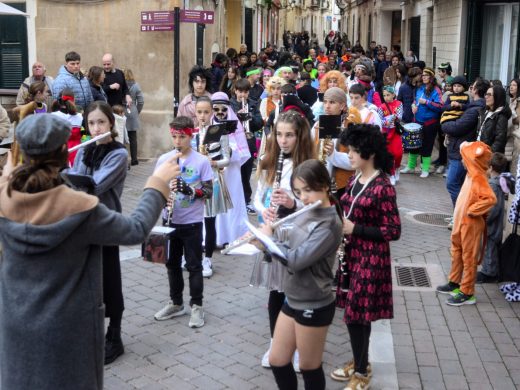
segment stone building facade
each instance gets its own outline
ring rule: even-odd
[[[358,40],[366,48],[371,40],[388,47],[399,43],[403,52],[411,49],[429,66],[437,66],[441,63],[451,62],[454,74],[464,74],[470,79],[480,76],[490,79],[500,79],[505,85],[512,77],[518,77],[520,66],[520,41],[518,37],[520,26],[519,11],[520,5],[518,1],[504,0],[407,0],[403,1],[387,0],[335,0],[342,11],[341,20],[342,30],[346,31],[352,43]]]

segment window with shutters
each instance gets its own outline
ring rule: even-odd
[[[418,17],[414,17],[410,18],[410,51],[411,49],[418,59],[420,55],[419,49],[420,47],[420,36],[421,16],[416,16]]]
[[[28,54],[27,39],[26,18],[23,16],[18,16],[0,15],[0,89],[18,89],[23,81],[28,75]],[[7,3],[12,7],[25,12],[25,4],[15,3]]]
[[[519,69],[519,60],[520,41],[518,34],[520,29],[519,6],[517,1],[511,1],[507,3],[490,3],[475,0],[468,3],[468,25],[467,30],[468,42],[466,46],[464,72],[468,80],[472,81],[478,76],[484,77],[488,79],[500,79],[505,86],[512,78],[517,76]]]

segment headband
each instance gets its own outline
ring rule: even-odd
[[[301,116],[304,118],[305,118],[305,115],[301,108],[295,105],[289,105],[285,107],[284,108],[284,112],[288,112],[288,111],[292,110],[296,112]]]
[[[173,137],[174,134],[183,134],[187,135],[191,137],[192,135],[195,131],[195,129],[191,128],[185,128],[179,129],[171,127],[170,129],[170,133]]]
[[[278,69],[274,74],[278,76],[282,71],[288,72],[292,72],[292,68],[288,66],[283,66],[279,68]]]
[[[61,97],[62,102],[63,101],[69,101],[74,102],[74,98],[73,96],[63,95]]]
[[[248,77],[252,75],[260,74],[261,73],[260,69],[257,68],[246,72],[246,77]]]
[[[365,65],[361,64],[356,64],[357,65],[354,67],[357,67],[355,68],[360,67],[365,70],[367,69]]]
[[[227,100],[220,99],[216,99],[211,101],[212,105],[217,104],[221,104],[229,106],[230,104],[231,103]]]
[[[395,94],[395,88],[392,86],[385,86],[384,85],[383,90],[388,92],[392,94]]]
[[[423,72],[428,74],[433,77],[435,76],[435,72],[432,69],[428,68],[424,68]]]

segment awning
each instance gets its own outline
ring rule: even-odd
[[[29,15],[23,12],[4,3],[0,2],[0,15],[7,15],[20,16],[24,16],[28,17]]]

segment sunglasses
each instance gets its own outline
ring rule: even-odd
[[[216,113],[224,113],[228,112],[228,108],[227,107],[219,108],[215,107],[214,109],[213,107],[213,111]]]

